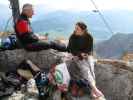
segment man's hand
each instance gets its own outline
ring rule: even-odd
[[[48,40],[48,37],[47,36],[43,36],[38,34],[35,35],[37,36],[39,40]]]
[[[44,36],[38,36],[40,40],[48,40],[48,37]]]

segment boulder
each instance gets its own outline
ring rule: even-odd
[[[118,63],[111,61],[114,63],[103,63],[101,62],[96,64],[95,69],[97,85],[99,89],[103,92],[107,100],[133,100],[133,71],[131,70],[129,70],[133,68],[133,66],[129,66],[125,65],[123,68],[123,64],[122,62]],[[14,50],[12,51],[8,51],[0,52],[0,71],[5,72],[5,71],[14,69],[21,61],[25,59],[29,59],[35,64],[41,68],[44,69],[49,69],[52,65],[56,64],[61,61],[60,57],[56,55],[59,52],[52,50],[46,50],[38,52],[29,52],[22,50]],[[54,52],[54,54],[52,53],[50,52]]]

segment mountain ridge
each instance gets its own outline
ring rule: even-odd
[[[104,42],[97,43],[95,47],[96,47],[95,49],[98,56],[102,58],[112,58],[121,59],[121,58],[125,52],[133,52],[133,33],[131,34],[125,34],[119,33],[115,35],[114,35],[108,40],[102,41]]]

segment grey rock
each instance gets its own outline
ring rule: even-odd
[[[133,100],[133,72],[129,70],[125,70],[120,68],[121,67],[116,67],[112,64],[105,64],[99,63],[101,64],[96,64],[95,69],[97,85],[99,89],[103,92],[107,100]],[[29,59],[38,66],[43,69],[49,69],[52,65],[57,63],[60,62],[60,57],[59,57],[56,55],[51,54],[50,52],[54,52],[57,53],[59,52],[52,50],[46,50],[39,52],[27,52],[23,50],[12,50],[14,51],[10,51],[0,52],[0,71],[3,72],[4,72],[11,69],[16,67],[21,61],[25,59]],[[87,99],[78,99],[81,100],[89,100]]]
[[[97,85],[99,88],[104,94],[107,100],[133,100],[133,72],[129,71],[114,67],[113,65],[103,64],[99,64],[101,65],[96,65],[95,70],[96,75]]]
[[[46,50],[38,52],[28,52],[24,50],[14,50],[12,51],[8,51],[0,52],[0,72],[5,72],[9,70],[13,70],[17,68],[16,67],[20,64],[21,61],[22,63],[22,60],[27,59],[31,60],[32,62],[42,69],[48,69],[53,65],[55,65],[58,61],[59,63],[60,57],[58,57],[55,55],[51,54],[51,52],[55,52],[56,54],[56,51],[52,50]]]

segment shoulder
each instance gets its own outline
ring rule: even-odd
[[[29,23],[25,20],[21,19],[22,20],[18,20],[17,23],[18,24],[27,24]]]
[[[26,20],[21,16],[19,16],[18,21],[17,19],[16,24],[27,24],[29,22]]]
[[[24,16],[20,15],[17,21],[17,23],[23,23],[27,24],[28,23],[28,19],[23,17]]]
[[[74,36],[76,35],[72,34],[69,39],[72,39],[76,37]]]
[[[29,26],[27,21],[22,19],[23,20],[18,20],[16,23],[16,27],[21,29],[22,28],[28,27]]]
[[[87,33],[86,36],[87,38],[92,39],[93,39],[93,36],[89,33]]]

